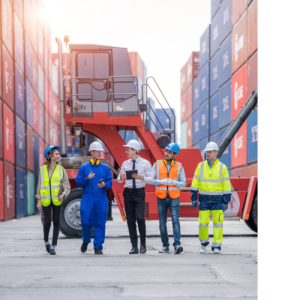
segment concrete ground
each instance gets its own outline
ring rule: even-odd
[[[159,235],[158,221],[147,222],[147,254],[127,255],[131,248],[126,223],[121,220],[118,208],[113,208],[113,215],[114,221],[107,223],[107,236],[104,246],[104,254],[95,256],[91,244],[85,254],[80,253],[81,239],[69,239],[60,233],[56,256],[50,256],[45,250],[42,234],[42,226],[38,215],[0,223],[0,300],[31,299],[159,299],[239,299],[243,298],[252,299],[257,299],[257,236],[247,227],[243,221],[225,221],[222,253],[218,255],[212,253],[210,247],[204,256],[199,254],[200,244],[197,237],[198,229],[198,224],[196,220],[190,221],[181,221],[183,253],[179,255],[169,254],[159,254],[158,250],[162,247]],[[169,220],[168,227],[170,236],[173,231]],[[169,241],[173,244],[173,236]]]

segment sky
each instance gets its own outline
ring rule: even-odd
[[[147,67],[147,75],[155,77],[171,106],[175,108],[177,137],[180,141],[180,70],[187,61],[191,52],[200,50],[200,37],[210,22],[210,0],[186,0],[182,1],[176,0],[44,0],[45,10],[52,32],[52,52],[57,52],[56,36],[63,40],[64,35],[68,35],[71,44],[97,44],[128,48],[128,52],[138,52]],[[156,103],[156,108],[160,107]]]

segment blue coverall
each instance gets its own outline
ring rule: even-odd
[[[92,227],[94,227],[94,249],[98,248],[103,249],[102,243],[104,243],[105,235],[105,227],[109,205],[108,199],[106,195],[106,190],[110,189],[112,185],[112,177],[111,172],[108,166],[102,163],[98,165],[92,165],[89,161],[81,166],[77,175],[76,180],[77,186],[83,188],[83,195],[80,208],[82,230],[83,234],[82,241],[85,243],[91,243]],[[105,187],[101,188],[97,186],[101,178],[105,184]],[[87,179],[91,171],[96,174],[92,179]]]

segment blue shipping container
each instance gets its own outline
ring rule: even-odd
[[[192,107],[194,113],[199,107],[201,103],[200,100],[200,76],[198,76],[193,82],[193,94]]]
[[[16,128],[15,129],[16,134],[15,135],[15,147],[16,165],[26,168],[26,160],[25,153],[26,155],[25,140],[25,123],[17,116],[16,115],[15,124]]]
[[[201,105],[199,110],[200,118],[199,123],[200,121],[200,131],[199,136],[201,140],[209,135],[209,102],[208,100]]]
[[[210,26],[209,24],[206,30],[205,30],[200,39],[200,44],[199,61],[199,69],[200,71],[209,60],[210,56]]]
[[[219,8],[219,6],[221,2],[221,0],[211,0],[211,18],[212,20],[214,16]]]
[[[219,63],[220,63],[219,56],[219,50],[211,60],[210,65],[210,97],[215,94],[218,90],[220,85],[219,82],[219,72],[220,68]]]
[[[34,145],[33,143],[34,160],[34,171],[37,175],[39,172],[39,139],[38,135],[33,132],[33,137]]]
[[[220,42],[221,44],[228,35],[229,35],[232,30],[232,0],[223,0],[220,6],[221,14],[221,33]]]
[[[210,131],[210,135],[215,133],[215,132],[219,131],[219,93],[216,93],[210,100],[210,106],[209,104],[210,112],[210,119],[209,117],[210,122],[209,131]]]
[[[207,137],[203,139],[199,142],[199,149],[201,153],[203,160],[207,159],[206,158],[204,151],[205,148],[208,142],[208,137]]]
[[[169,129],[170,127],[170,121],[171,123],[171,129],[174,129],[174,115],[170,109],[165,108],[164,110],[162,109],[156,109],[155,112],[157,118],[156,119],[156,126],[157,126],[159,130],[164,129]],[[160,127],[164,126],[163,127],[163,128]],[[159,119],[159,123],[158,121]],[[161,122],[161,126],[160,124]]]
[[[26,69],[25,67],[26,72],[26,76],[30,83],[32,84],[32,78],[33,70],[32,72],[33,56],[33,51],[28,37],[26,33],[25,36],[25,63]]]
[[[25,121],[26,117],[25,112],[25,84],[24,77],[21,71],[17,65],[16,63],[15,65],[15,95],[14,93],[15,101],[15,111],[18,116],[20,116],[21,119]]]
[[[214,17],[211,22],[211,26],[210,45],[210,58],[212,58],[219,48],[220,44],[221,18],[221,14],[219,9],[218,11]]]
[[[258,109],[254,110],[256,111],[252,111],[247,120],[247,163],[249,163],[254,162],[258,160]]]
[[[218,130],[218,132],[210,136],[209,140],[212,142],[214,142],[218,144],[218,143],[220,139],[220,133]]]
[[[200,92],[200,103],[202,103],[209,98],[209,61],[203,68],[200,72],[199,76]]]
[[[227,169],[231,169],[231,143],[230,143],[223,153],[221,157],[220,156],[220,161],[224,164],[226,165]],[[219,139],[221,139],[228,127],[228,126],[220,130]],[[231,172],[230,175],[231,177]]]
[[[135,131],[130,130],[126,130],[126,132],[125,134],[125,130],[119,130],[119,133],[125,142],[128,143],[130,139],[131,140],[133,139],[136,140],[138,139],[138,137]]]
[[[26,202],[27,204],[27,189],[26,191],[27,183],[26,172],[20,168],[16,168],[15,175],[15,181],[16,179],[15,188],[15,197],[16,201],[15,206],[15,213],[16,217],[21,217],[26,215],[27,213],[27,207]]]
[[[27,122],[31,127],[32,129],[33,125],[33,93],[32,88],[28,80],[26,80],[26,106],[27,118]]]
[[[219,128],[222,128],[231,123],[231,80],[230,80],[220,89],[219,96]]]
[[[231,78],[231,73],[232,69],[231,64],[232,66],[231,51],[232,47],[231,40],[232,36],[231,33],[228,37],[220,47],[219,56],[219,62],[220,60],[219,67],[219,83],[221,87],[227,80]]]
[[[200,140],[200,108],[194,112],[192,116],[192,131],[193,129],[192,136],[192,143],[193,145],[199,142]]]

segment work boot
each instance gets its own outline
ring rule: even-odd
[[[206,246],[202,245],[201,244],[200,253],[202,254],[206,253]]]
[[[169,247],[164,247],[158,252],[161,253],[169,253]]]
[[[131,252],[130,250],[129,254],[138,254],[138,248],[136,247],[132,247]]]
[[[181,246],[179,246],[175,248],[174,254],[179,254],[183,251],[183,247]]]
[[[51,246],[49,245],[51,244],[46,244],[45,246],[46,248],[46,250],[49,254],[50,252]]]
[[[81,248],[81,252],[84,253],[86,252],[88,247],[88,243],[84,243],[83,241]]]
[[[56,255],[56,252],[54,247],[51,247],[50,250],[50,255]]]
[[[146,248],[146,244],[141,244],[140,253],[146,253],[147,249]]]
[[[102,249],[101,248],[98,248],[94,249],[95,254],[103,254]]]
[[[216,254],[219,254],[220,253],[220,249],[218,248],[213,248],[213,252]]]

